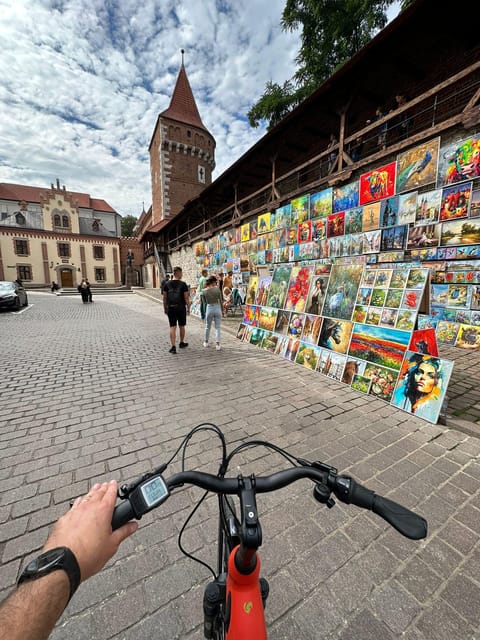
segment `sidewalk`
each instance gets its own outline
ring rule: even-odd
[[[339,383],[235,339],[237,319],[225,322],[221,351],[202,348],[203,328],[200,320],[190,318],[187,329],[188,348],[169,355],[168,326],[162,307],[143,295],[99,296],[93,305],[84,305],[76,298],[33,293],[28,297],[33,306],[20,314],[1,313],[0,349],[3,354],[0,459],[0,589],[2,597],[12,588],[25,561],[37,554],[52,523],[67,509],[69,500],[85,493],[92,484],[113,478],[128,482],[170,458],[192,426],[212,421],[224,430],[229,449],[248,439],[270,440],[302,457],[327,462],[378,492],[422,513],[429,521],[429,537],[420,543],[406,540],[375,515],[338,503],[331,511],[313,500],[311,486],[306,480],[275,493],[258,496],[258,507],[263,531],[262,573],[271,583],[266,612],[270,640],[480,640],[480,440],[452,427],[431,425]],[[143,517],[137,533],[126,541],[105,569],[79,588],[52,635],[52,640],[199,640],[203,637],[202,598],[209,571],[183,556],[177,546],[177,535],[203,492],[185,487],[174,493],[160,509]],[[210,496],[201,506],[185,531],[184,547],[208,563],[215,564],[216,500]],[[232,461],[231,474],[269,474],[286,463],[279,455],[255,447]],[[219,458],[218,440],[206,433],[199,433],[187,451],[186,467],[216,473]],[[180,469],[176,462],[165,475]]]

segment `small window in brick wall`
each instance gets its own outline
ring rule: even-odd
[[[104,255],[104,247],[101,245],[97,245],[93,246],[93,253],[94,259],[99,260],[103,260],[105,256]]]

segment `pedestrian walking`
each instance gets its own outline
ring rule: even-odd
[[[90,287],[88,282],[86,279],[82,279],[77,289],[81,295],[82,301],[85,304],[89,302],[91,297]]]
[[[179,267],[175,267],[173,273],[173,279],[166,282],[163,288],[163,296],[164,310],[169,320],[171,349],[168,351],[173,354],[177,354],[176,345],[176,328],[178,323],[180,340],[179,348],[185,348],[189,345],[185,340],[186,315],[190,313],[190,306],[189,289],[186,283],[182,279],[182,269]]]
[[[203,344],[204,348],[209,346],[209,339],[212,321],[214,322],[215,330],[216,350],[220,350],[222,310],[222,297],[221,292],[217,284],[217,280],[215,276],[210,276],[206,281],[206,285],[201,294],[205,304],[206,309],[205,330],[205,339]]]
[[[204,289],[206,285],[208,273],[207,269],[203,269],[201,272],[201,275],[198,281],[197,288],[197,294],[201,294]],[[201,319],[205,321],[206,309],[204,299],[200,296],[200,307]]]

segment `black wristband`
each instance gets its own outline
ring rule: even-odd
[[[64,570],[69,578],[70,588],[69,602],[81,582],[81,571],[77,559],[71,550],[66,547],[58,547],[50,550],[43,553],[28,563],[19,578],[17,584],[19,585],[28,580],[32,580],[40,578],[57,570]]]

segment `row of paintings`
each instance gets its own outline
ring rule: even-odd
[[[418,225],[449,221],[459,218],[480,216],[480,190],[472,190],[472,180],[480,176],[480,134],[441,147],[439,138],[421,144],[398,155],[396,161],[362,174],[356,182],[300,196],[272,212],[263,213],[254,221],[248,222],[237,228],[222,232],[214,239],[195,244],[196,256],[209,254],[235,244],[248,242],[272,231],[286,230],[291,244],[305,242],[315,233],[313,226],[304,224],[319,219],[326,219],[325,235],[356,233],[386,227],[412,223]],[[419,194],[417,189],[436,182],[439,188]],[[344,213],[343,221],[331,216],[338,213]]]
[[[415,352],[408,349],[408,340],[399,358],[392,358],[391,351],[390,336],[378,330],[368,336],[361,327],[351,338],[356,340],[350,353],[339,353],[328,348],[322,348],[323,343],[317,346],[293,335],[284,335],[262,328],[241,323],[236,337],[296,363],[308,369],[322,374],[349,385],[356,390],[376,397],[390,403],[394,406],[433,423],[437,422],[440,413],[454,362],[439,359],[436,355]],[[366,352],[371,353],[372,346],[378,354],[378,361],[373,361],[364,357]],[[425,340],[419,341],[422,345],[427,344]]]

